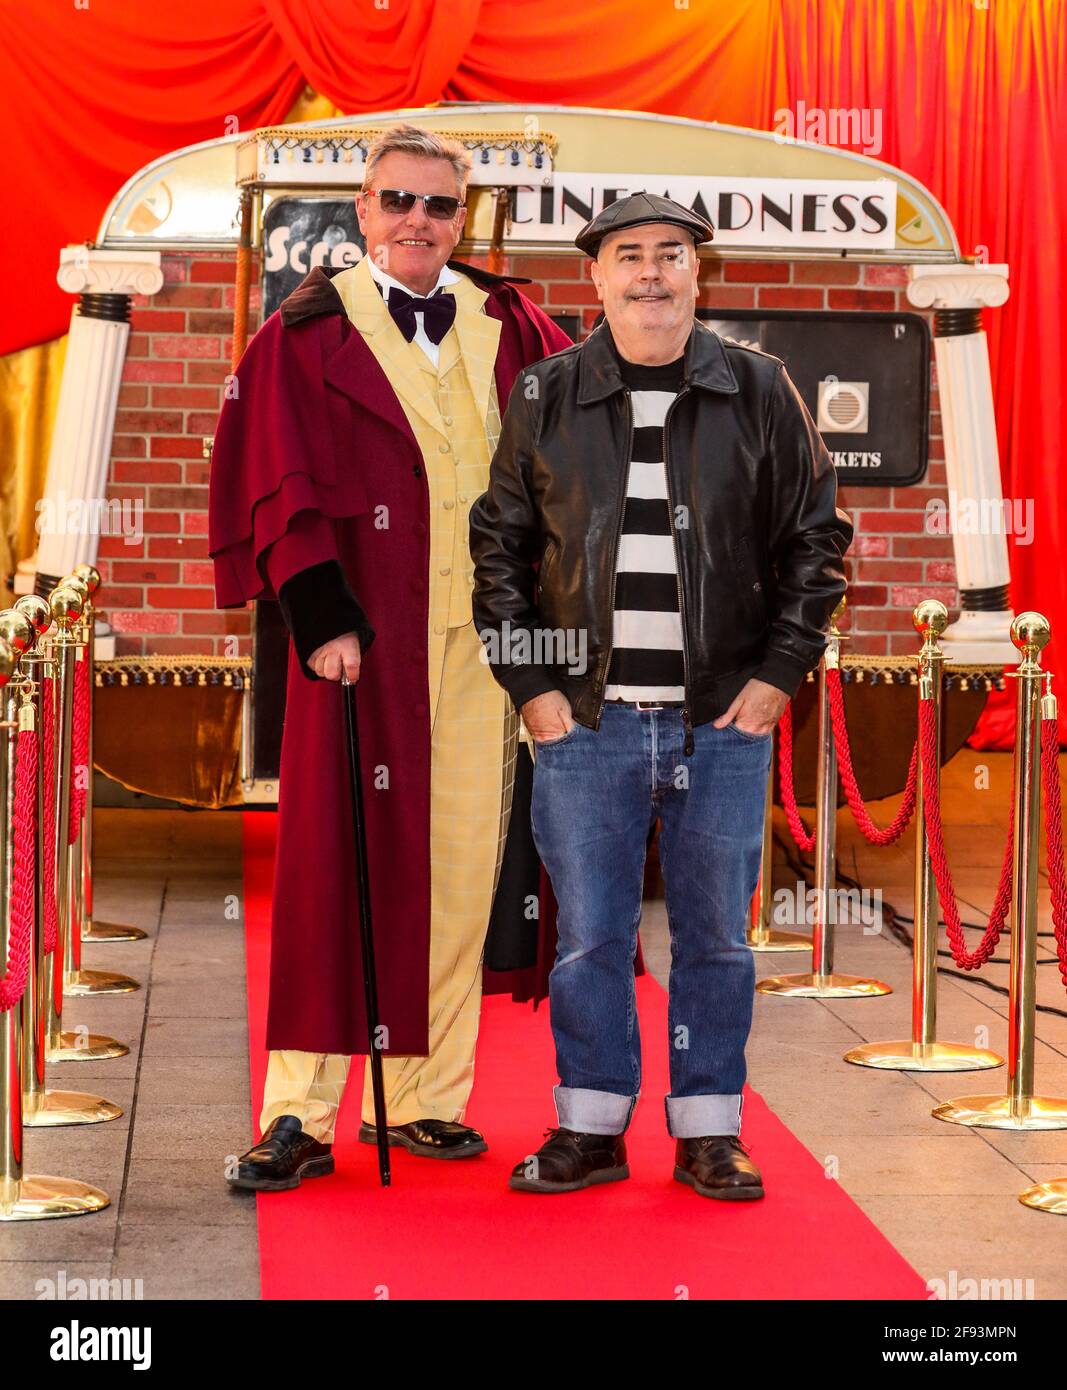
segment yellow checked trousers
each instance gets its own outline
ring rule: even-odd
[[[483,948],[510,816],[519,723],[504,693],[480,658],[482,647],[472,622],[447,631],[441,688],[431,734],[430,857],[429,1056],[383,1058],[388,1123],[402,1125],[423,1117],[462,1122],[473,1082],[474,1058],[480,1013]],[[332,1142],[336,1118],[351,1063],[348,1056],[287,1050],[270,1052],[261,1118],[262,1130],[283,1113],[297,1116],[307,1132],[323,1144]],[[362,1117],[374,1123],[369,1061],[365,1070]]]

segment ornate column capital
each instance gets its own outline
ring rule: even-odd
[[[67,246],[61,250],[57,281],[61,288],[71,294],[116,295],[154,295],[162,287],[163,279],[160,252],[151,251],[105,250],[83,244]]]
[[[948,265],[910,265],[908,272],[907,297],[912,306],[927,309],[977,309],[1003,306],[1009,295],[1008,264],[960,263]]]

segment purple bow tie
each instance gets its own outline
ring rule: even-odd
[[[387,302],[390,314],[408,342],[413,340],[416,330],[416,313],[422,313],[425,332],[432,343],[439,344],[454,322],[456,314],[456,301],[454,295],[438,290],[430,298],[420,298],[391,285],[388,291]]]

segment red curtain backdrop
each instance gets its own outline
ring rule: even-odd
[[[648,111],[769,129],[782,107],[865,108],[881,114],[882,158],[914,175],[939,198],[955,225],[962,251],[1010,264],[1011,298],[987,316],[1005,494],[1036,502],[1034,544],[1010,544],[1015,608],[1040,607],[1057,626],[1067,621],[1067,580],[1062,562],[1067,514],[1063,469],[1064,272],[1059,240],[1067,223],[1067,179],[1057,178],[1055,149],[1067,122],[1067,20],[1065,0],[639,0],[399,0],[382,9],[364,0],[183,0],[177,5],[129,5],[126,0],[37,0],[31,5],[2,0],[6,34],[0,61],[0,90],[6,103],[8,224],[18,237],[0,353],[58,337],[66,328],[71,302],[54,284],[59,247],[93,237],[109,200],[130,174],[154,157],[190,143],[281,120],[306,83],[352,113],[423,105],[441,99],[550,103]],[[1004,722],[991,710],[983,729],[993,739]]]

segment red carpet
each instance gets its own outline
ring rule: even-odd
[[[764,1201],[735,1205],[702,1199],[671,1178],[673,1145],[665,1130],[662,1102],[667,1084],[666,992],[648,975],[637,982],[645,1060],[644,1090],[628,1135],[631,1180],[558,1197],[513,1193],[506,1187],[510,1167],[539,1144],[543,1129],[556,1122],[550,1094],[555,1077],[547,1006],[535,1012],[497,995],[485,1000],[469,1121],[486,1132],[491,1151],[481,1158],[450,1163],[427,1161],[393,1149],[393,1187],[379,1188],[374,1149],[356,1142],[363,1062],[356,1062],[337,1129],[335,1176],[307,1182],[297,1191],[257,1197],[263,1298],[376,1299],[732,1299],[927,1298],[922,1279],[753,1091],[746,1095],[744,1132],[768,1184]],[[272,860],[276,817],[271,813],[244,813],[246,919],[254,1133],[262,1094]]]

